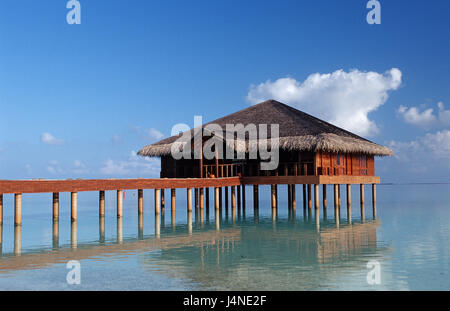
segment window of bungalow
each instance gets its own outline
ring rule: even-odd
[[[339,153],[337,153],[337,163],[338,167],[341,163],[340,164],[341,160],[341,157]]]

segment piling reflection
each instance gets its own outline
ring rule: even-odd
[[[20,225],[16,225],[14,228],[14,255],[18,256],[21,255],[21,232],[22,228]]]
[[[55,249],[59,248],[59,221],[57,220],[53,220],[52,231],[52,243],[53,249]]]
[[[273,270],[282,271],[289,274],[294,282],[305,282],[319,274],[321,269],[327,270],[326,265],[344,260],[351,266],[352,261],[359,264],[366,257],[378,256],[386,250],[377,246],[377,228],[379,220],[361,222],[355,219],[351,224],[347,221],[339,222],[339,213],[335,213],[336,221],[324,221],[319,213],[319,209],[314,209],[314,215],[307,216],[310,221],[301,222],[301,215],[297,216],[293,209],[286,216],[272,217],[269,210],[260,218],[260,211],[256,209],[253,216],[220,219],[220,210],[216,210],[215,221],[206,222],[194,231],[192,226],[193,218],[192,212],[188,213],[187,223],[177,224],[175,232],[171,226],[167,228],[162,227],[160,214],[155,215],[155,232],[144,237],[142,214],[138,221],[138,233],[131,237],[124,237],[122,230],[122,219],[117,219],[117,242],[113,238],[105,243],[104,238],[104,218],[100,220],[100,241],[77,243],[77,222],[71,223],[71,238],[70,245],[61,245],[52,249],[34,250],[28,253],[21,253],[20,241],[21,227],[15,226],[14,254],[2,255],[11,259],[0,264],[0,274],[13,270],[35,269],[71,260],[92,259],[101,260],[102,256],[110,257],[116,254],[142,254],[144,259],[140,261],[144,268],[161,273],[185,278],[205,288],[230,288],[243,289],[250,284],[257,284],[263,276],[274,275]],[[54,237],[59,230],[54,227]]]
[[[102,245],[105,241],[105,218],[104,216],[100,216],[99,219],[99,241]]]

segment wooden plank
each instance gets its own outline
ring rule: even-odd
[[[151,179],[93,179],[85,180],[81,179],[73,180],[0,180],[0,194],[15,193],[43,193],[64,192],[101,191],[115,190],[120,189],[124,190],[143,189],[167,189],[184,188],[219,187],[249,185],[294,184],[376,184],[380,183],[380,177],[374,176],[325,176],[327,175],[315,176],[310,175],[308,176],[266,176],[218,178],[173,178]]]

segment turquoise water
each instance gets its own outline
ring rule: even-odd
[[[23,224],[20,230],[13,225],[13,195],[4,195],[4,223],[1,228],[0,290],[292,290],[450,290],[450,185],[378,185],[377,190],[377,218],[373,218],[369,187],[366,188],[365,219],[361,218],[359,203],[359,187],[353,186],[351,218],[347,216],[345,189],[342,189],[342,204],[339,217],[335,217],[332,196],[332,187],[328,188],[328,207],[325,214],[321,206],[318,217],[313,208],[311,215],[303,210],[301,188],[297,186],[297,209],[295,214],[288,211],[286,186],[279,186],[279,207],[276,216],[271,213],[269,187],[260,187],[260,206],[258,214],[254,215],[251,189],[247,186],[246,209],[237,211],[233,218],[231,208],[222,208],[220,215],[216,215],[211,199],[209,212],[186,214],[185,190],[178,190],[176,219],[173,223],[169,205],[159,219],[155,218],[153,210],[153,191],[144,191],[144,218],[138,219],[136,191],[126,191],[123,220],[118,222],[115,216],[115,192],[107,193],[103,234],[98,215],[98,193],[79,193],[78,222],[73,226],[70,221],[69,194],[61,194],[59,228],[53,226],[51,212],[51,194],[23,195]],[[69,260],[79,260],[81,268],[81,284],[69,285],[65,279],[69,269],[65,266]],[[379,263],[379,284],[367,284],[368,261]],[[54,237],[57,228],[60,236]]]

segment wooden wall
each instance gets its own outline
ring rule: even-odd
[[[318,152],[315,156],[314,166],[318,175],[342,175],[365,176],[375,176],[374,159],[373,155],[355,154],[345,154],[343,153],[339,154],[340,160],[338,164],[338,154],[334,153]]]

